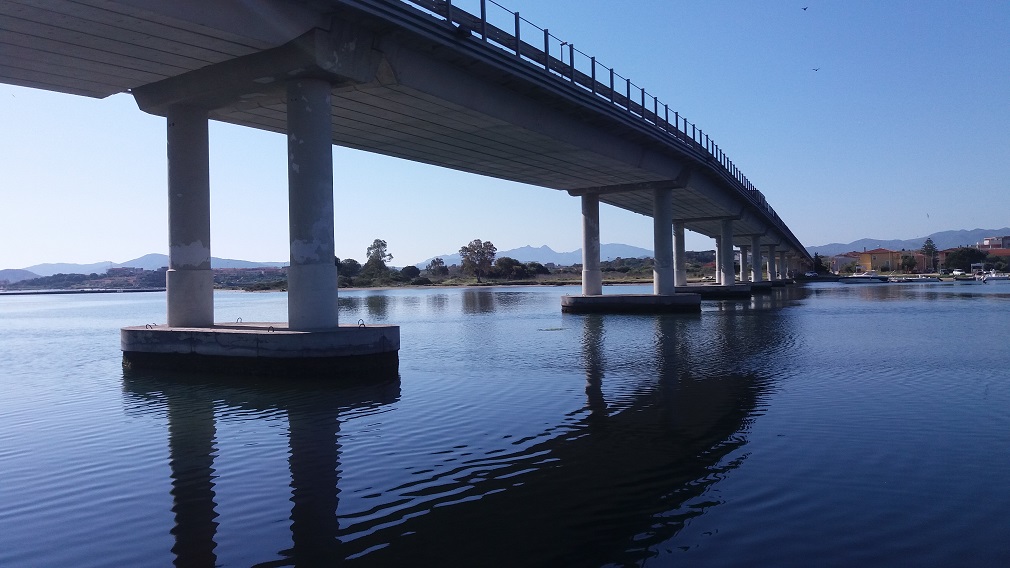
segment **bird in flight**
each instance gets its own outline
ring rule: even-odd
[[[811,70],[815,71],[819,71],[820,68],[814,68]]]
[[[809,8],[807,7],[803,7],[802,10],[805,11]]]

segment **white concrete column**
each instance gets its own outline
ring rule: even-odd
[[[582,280],[582,294],[588,296],[595,296],[602,295],[602,274],[600,266],[599,201],[599,194],[591,193],[582,196],[583,237],[582,256],[583,265]]]
[[[208,115],[205,110],[186,107],[172,107],[167,114],[169,266],[166,276],[168,325],[174,327],[208,327],[214,324],[213,290],[213,276],[210,260],[210,208],[208,130]]]
[[[687,286],[686,264],[685,221],[673,221],[673,228],[674,258],[674,286]]]
[[[785,279],[789,277],[787,261],[786,257],[788,252],[784,250],[779,253],[779,261],[778,265],[780,273],[780,278]]]
[[[732,220],[728,219],[721,220],[721,233],[722,273],[721,284],[725,286],[731,286],[735,284],[735,280],[733,232]]]
[[[328,82],[316,79],[299,79],[288,82],[287,89],[290,266],[288,270],[288,308],[289,328],[297,330],[329,329],[337,327],[337,273],[334,261],[334,217],[331,127],[331,87]]]
[[[716,284],[721,284],[722,280],[722,262],[723,258],[722,253],[721,236],[717,236],[712,238],[715,242],[715,273],[714,275]]]
[[[748,254],[750,247],[749,245],[738,245],[740,252],[740,282],[748,282],[748,274],[747,270],[748,266]]]
[[[768,262],[767,266],[768,270],[767,276],[769,281],[774,281],[778,279],[777,275],[776,260],[776,245],[768,245]]]
[[[653,219],[654,223],[654,295],[671,295],[675,293],[673,262],[673,241],[671,224],[673,220],[673,189],[655,189],[654,194]]]
[[[760,241],[760,236],[752,236],[751,245],[753,259],[751,265],[751,281],[757,283],[762,281],[762,263],[763,265]]]

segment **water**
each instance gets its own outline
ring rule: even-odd
[[[0,566],[248,566],[257,565],[460,566],[993,566],[1010,564],[1005,514],[1010,508],[1010,385],[1005,368],[1004,322],[1010,307],[1010,285],[812,285],[782,289],[746,302],[704,302],[700,316],[584,316],[560,314],[560,297],[574,288],[492,288],[341,292],[341,320],[401,324],[400,378],[395,381],[338,386],[311,382],[139,373],[123,376],[118,327],[164,321],[164,294],[0,297]],[[285,294],[218,292],[215,309],[218,321],[285,320]]]

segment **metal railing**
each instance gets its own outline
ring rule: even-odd
[[[747,198],[781,224],[781,220],[760,192],[707,134],[653,94],[579,49],[571,42],[565,41],[493,0],[398,0],[444,20],[461,39],[475,37],[487,44],[507,52],[517,59],[620,109],[666,136],[669,140],[690,150],[705,162],[714,162],[723,177],[736,182]],[[473,14],[462,7],[475,10]]]

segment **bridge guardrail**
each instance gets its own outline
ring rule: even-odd
[[[462,37],[475,36],[485,43],[496,47],[558,79],[569,83],[621,109],[664,134],[705,161],[715,161],[722,176],[739,190],[743,197],[768,214],[787,235],[793,236],[761,193],[710,137],[701,129],[637,84],[574,46],[572,42],[565,41],[493,0],[397,0],[446,21]],[[474,5],[476,14],[468,12],[462,5]],[[558,58],[550,54],[557,48]]]

